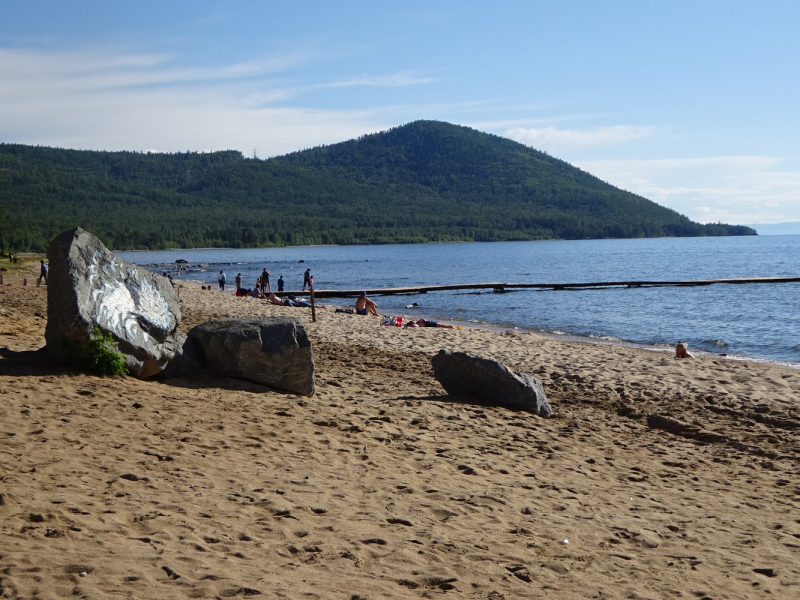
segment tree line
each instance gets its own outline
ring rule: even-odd
[[[17,251],[44,251],[54,235],[78,225],[100,237],[109,247],[120,250],[195,247],[257,247],[320,244],[357,244],[728,235],[755,235],[752,228],[721,224],[703,225],[635,194],[620,190],[567,163],[507,139],[440,122],[420,121],[384,132],[266,160],[247,159],[239,151],[160,153],[81,151],[0,143],[0,244]]]

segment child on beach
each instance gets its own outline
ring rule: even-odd
[[[675,358],[695,358],[688,351],[688,343],[681,341],[676,345],[676,349]]]

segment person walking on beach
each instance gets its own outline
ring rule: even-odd
[[[311,284],[311,273],[310,268],[305,271],[304,276],[303,286],[302,290],[305,291],[307,284],[310,288]]]
[[[261,284],[262,288],[261,289],[262,293],[267,294],[265,293],[271,292],[270,278],[270,272],[264,268],[261,275]]]
[[[47,265],[44,260],[41,260],[40,272],[40,276],[37,280],[37,287],[41,285],[43,279],[46,286],[47,285],[47,281],[48,269]]]
[[[278,288],[278,292],[283,292],[285,283],[283,278],[281,274],[278,279],[277,282]]]
[[[218,278],[219,289],[224,292],[225,284],[227,279],[225,274],[223,270],[221,270],[219,275]]]
[[[237,275],[235,279],[236,291],[240,290],[242,286],[242,280],[241,273],[237,273]]]
[[[371,314],[378,317],[377,304],[366,296],[366,292],[362,291],[355,303],[356,314],[363,315]]]

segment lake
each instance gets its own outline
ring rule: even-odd
[[[160,272],[166,270],[174,277],[216,285],[218,272],[225,269],[231,289],[236,273],[241,273],[246,286],[252,287],[264,267],[270,271],[273,290],[279,275],[285,277],[287,290],[300,289],[306,267],[313,272],[315,289],[348,289],[491,282],[530,283],[560,283],[604,281],[690,280],[712,278],[800,276],[800,235],[768,236],[438,244],[363,246],[303,247],[259,249],[208,249],[117,253],[124,259]],[[381,313],[423,316],[459,323],[519,329],[584,338],[607,343],[627,343],[668,350],[681,340],[688,341],[691,351],[800,364],[800,283],[677,287],[598,289],[568,291],[524,290],[498,294],[491,292],[436,292],[423,295],[375,297]],[[187,260],[188,268],[178,271],[175,260]],[[331,299],[333,304],[351,304],[347,299]],[[415,302],[419,307],[405,308]]]

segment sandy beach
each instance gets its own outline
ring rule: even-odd
[[[380,319],[318,310],[316,323],[307,309],[282,307],[184,284],[180,291],[183,332],[209,319],[255,315],[290,315],[302,318],[315,349],[317,393],[308,399],[209,374],[190,380],[147,381],[93,376],[50,363],[43,348],[47,309],[46,288],[34,286],[37,271],[32,268],[5,272],[0,292],[0,598],[331,598],[354,599],[451,597],[494,600],[532,598],[800,598],[800,371],[769,364],[712,358],[677,360],[667,354],[638,349],[557,340],[528,333],[471,329],[402,329],[380,326]],[[465,351],[498,360],[541,379],[555,413],[552,419],[453,400],[434,379],[429,359],[441,348]]]

